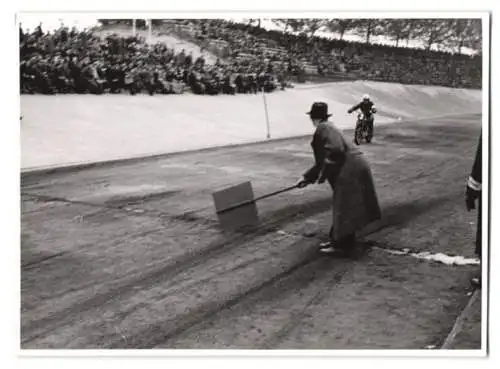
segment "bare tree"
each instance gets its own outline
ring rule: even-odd
[[[409,43],[409,37],[407,36],[411,33],[409,31],[411,27],[411,19],[387,19],[382,22],[383,33],[395,41],[395,46],[398,47],[401,39],[407,38]]]
[[[417,34],[419,37],[423,39],[426,45],[426,49],[430,50],[433,45],[435,44],[444,42],[450,34],[450,19],[422,19],[418,21],[419,27]]]
[[[360,19],[355,21],[354,28],[358,34],[365,36],[365,42],[370,43],[371,36],[379,35],[383,33],[383,20],[379,19]]]
[[[294,32],[300,32],[304,31],[306,19],[289,19],[288,22],[289,26],[293,33]]]
[[[463,53],[462,52],[463,47],[469,47],[475,49],[480,45],[480,41],[482,37],[481,23],[481,19],[455,19],[450,22],[450,35],[446,41],[446,45],[454,49],[459,53]]]
[[[326,20],[324,19],[305,19],[303,22],[303,27],[302,25],[303,31],[304,31],[308,33],[308,37],[312,38],[317,31],[322,29],[326,24]]]
[[[289,19],[283,19],[273,18],[275,19],[271,19],[271,22],[277,26],[282,27],[284,27],[282,32],[285,34],[289,26]]]
[[[420,20],[418,19],[409,19],[408,22],[408,26],[406,29],[405,36],[404,34],[404,39],[406,39],[406,46],[410,46],[409,45],[410,40],[417,38],[420,32],[421,26]]]
[[[482,28],[482,21],[478,19],[472,23],[470,37],[469,37],[465,46],[470,48],[481,54],[482,54],[482,35],[483,37]]]
[[[284,26],[283,33],[286,33],[290,28],[291,32],[299,32],[304,31],[305,23],[306,19],[293,18],[290,18],[286,19],[272,19],[273,23],[279,26]]]
[[[358,20],[356,19],[331,19],[326,22],[325,27],[329,30],[334,33],[338,33],[340,36],[340,40],[342,40],[346,32],[352,29],[356,26]]]

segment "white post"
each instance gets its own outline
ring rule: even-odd
[[[269,139],[270,139],[270,126],[268,113],[267,102],[265,94],[265,92],[263,89],[263,96],[265,111],[266,122],[267,134],[266,138]]]
[[[132,36],[135,37],[136,35],[136,19],[133,19],[132,22]]]

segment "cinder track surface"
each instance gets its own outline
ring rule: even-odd
[[[476,214],[466,212],[463,199],[464,183],[470,169],[481,122],[480,114],[400,123],[377,128],[375,142],[361,147],[371,164],[385,218],[365,231],[362,242],[375,247],[356,262],[319,255],[318,244],[326,237],[331,219],[331,193],[328,186],[312,186],[258,202],[262,224],[258,229],[236,234],[224,233],[218,228],[211,192],[250,179],[257,195],[290,185],[313,163],[309,140],[298,139],[175,156],[168,158],[48,175],[27,175],[22,178],[21,313],[21,348],[181,348],[298,349],[417,349],[442,343],[467,300],[468,279],[478,266],[453,266],[385,253],[381,249],[406,249],[472,257]],[[303,237],[304,232],[316,232],[315,237]]]

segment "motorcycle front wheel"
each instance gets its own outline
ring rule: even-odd
[[[356,145],[360,145],[360,143],[363,137],[362,134],[362,130],[360,126],[359,125],[355,128],[354,137],[354,142]]]

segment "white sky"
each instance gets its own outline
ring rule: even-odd
[[[48,15],[34,14],[20,14],[17,20],[21,23],[24,30],[28,29],[32,31],[41,22],[43,23],[42,27],[44,31],[53,30],[58,28],[61,22],[70,27],[75,26],[80,29],[91,27],[97,24],[97,17],[90,15],[81,15],[70,17],[66,14],[52,14]]]

